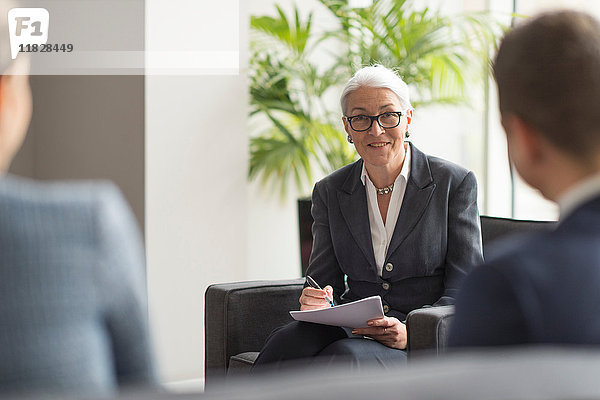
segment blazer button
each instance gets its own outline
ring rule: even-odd
[[[390,310],[389,306],[387,305],[383,305],[383,309],[384,313],[388,313]]]
[[[385,266],[385,270],[389,272],[391,272],[393,269],[394,268],[392,263],[387,263]]]
[[[382,286],[384,290],[389,290],[390,286],[391,285],[387,282],[383,282]]]

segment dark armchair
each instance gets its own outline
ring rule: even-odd
[[[205,360],[206,382],[209,385],[218,378],[246,371],[251,367],[266,339],[273,329],[291,321],[288,311],[298,309],[298,301],[305,279],[294,280],[252,281],[211,285],[207,290],[205,296]],[[407,318],[408,344],[407,348],[410,360],[421,354],[441,353],[445,350],[447,334],[454,311],[453,305],[418,309],[410,313]],[[501,237],[515,233],[549,229],[555,224],[551,222],[527,221],[482,216],[481,221],[484,257],[489,243]]]

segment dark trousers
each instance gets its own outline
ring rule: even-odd
[[[299,367],[306,365],[322,365],[329,366],[335,364],[358,369],[375,365],[386,368],[394,367],[406,364],[406,351],[390,348],[376,341],[359,336],[352,335],[349,330],[343,328],[297,321],[294,321],[275,330],[268,338],[253,367],[254,371],[279,369],[290,366]]]

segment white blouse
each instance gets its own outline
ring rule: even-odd
[[[395,181],[386,218],[386,222],[384,225],[378,206],[376,189],[369,177],[363,161],[361,180],[366,187],[366,194],[368,206],[368,211],[371,233],[374,255],[379,276],[382,276],[384,264],[388,248],[390,244],[402,204],[408,179],[410,175],[410,166],[411,152],[410,145],[407,144],[406,154],[402,169]]]

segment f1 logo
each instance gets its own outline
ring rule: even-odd
[[[43,8],[14,8],[8,11],[8,22],[10,34],[11,52],[12,59],[16,58],[23,45],[39,45],[46,44],[48,39],[49,19],[49,12]]]

